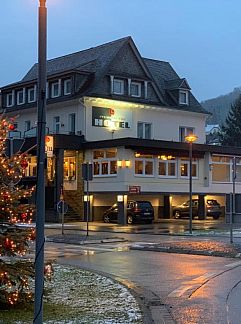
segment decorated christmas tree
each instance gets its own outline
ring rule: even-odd
[[[34,187],[26,188],[21,185],[21,180],[28,165],[27,155],[18,153],[11,156],[7,156],[7,149],[6,145],[8,136],[8,132],[14,130],[13,120],[9,120],[0,115],[0,308],[6,308],[32,299],[32,291],[29,285],[30,280],[34,277],[34,270],[33,263],[23,257],[28,250],[30,241],[34,239],[34,232],[31,228],[19,226],[19,223],[31,223],[31,219],[34,211],[34,206],[26,203],[26,199],[33,195]]]

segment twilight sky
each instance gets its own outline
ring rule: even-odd
[[[48,12],[48,59],[91,47],[126,36],[132,36],[142,56],[170,62],[180,77],[186,77],[197,99],[204,100],[232,91],[234,87],[241,86],[241,25],[240,21],[241,5],[241,0],[47,0]],[[37,61],[37,14],[38,0],[0,0],[1,4],[0,35],[0,86],[20,80],[31,66]]]

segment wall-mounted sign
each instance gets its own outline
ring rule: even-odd
[[[45,138],[45,152],[47,155],[47,157],[53,157],[53,136],[51,136],[47,135]]]
[[[141,192],[141,186],[129,186],[129,193],[138,194]]]
[[[132,116],[132,112],[129,110],[117,108],[92,107],[92,126],[101,127],[105,127],[119,129],[117,128],[127,129],[131,128]]]

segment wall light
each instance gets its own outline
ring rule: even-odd
[[[122,160],[118,160],[117,162],[117,166],[120,167],[122,167]]]
[[[124,196],[122,195],[117,195],[117,202],[123,202],[124,200]]]
[[[125,167],[128,168],[129,168],[131,164],[130,160],[125,160]]]
[[[88,200],[88,195],[84,195],[84,202],[87,202]]]

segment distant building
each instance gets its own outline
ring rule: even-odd
[[[220,126],[217,124],[213,125],[206,125],[205,129],[206,137],[206,143],[212,145],[221,145],[219,136],[220,130]]]
[[[209,114],[195,98],[186,79],[180,78],[168,62],[161,61],[142,57],[131,37],[126,37],[103,45],[49,60],[47,64],[47,131],[49,135],[49,143],[46,167],[46,207],[49,213],[53,215],[60,197],[61,185],[64,189],[64,198],[80,220],[83,220],[83,209],[86,192],[86,188],[81,176],[81,163],[86,162],[92,163],[94,176],[89,186],[91,214],[92,220],[101,220],[104,210],[116,201],[118,195],[126,195],[128,200],[150,200],[155,210],[155,219],[172,217],[172,207],[188,199],[189,181],[189,146],[185,141],[185,136],[194,132],[198,137],[197,143],[193,145],[193,188],[194,198],[198,198],[203,209],[198,214],[205,218],[205,199],[214,197],[224,206],[225,194],[232,191],[232,156],[236,155],[241,157],[241,149],[228,148],[206,144],[205,123]],[[27,73],[21,81],[2,87],[2,108],[9,117],[18,115],[15,126],[24,141],[22,151],[27,150],[31,155],[27,169],[25,181],[36,181],[36,137],[37,63]],[[241,191],[241,173],[237,177],[237,192]],[[241,164],[237,164],[237,170],[241,169]]]

